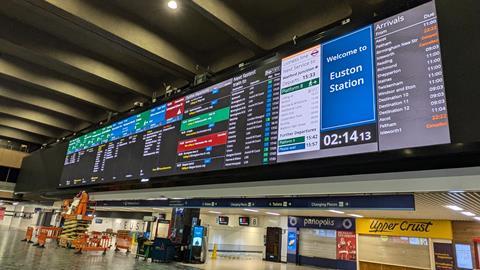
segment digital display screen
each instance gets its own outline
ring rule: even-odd
[[[242,226],[249,226],[250,224],[250,218],[248,217],[239,217],[239,225]]]
[[[462,269],[473,269],[473,261],[471,247],[469,244],[455,244],[455,255],[457,268]]]
[[[450,143],[450,136],[436,13],[434,1],[415,8],[349,33],[252,69],[238,73],[226,80],[132,116],[71,140],[66,154],[60,187],[143,179],[188,173],[205,172],[294,161]]]
[[[195,226],[193,230],[193,235],[192,246],[195,247],[201,247],[203,242],[204,231],[204,227],[200,226]]]
[[[227,216],[219,216],[218,219],[218,224],[221,225],[228,225],[229,223],[229,217]]]

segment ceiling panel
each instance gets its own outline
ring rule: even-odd
[[[258,56],[262,56],[269,50],[290,41],[293,35],[300,36],[320,29],[353,14],[371,14],[379,9],[395,9],[409,1],[398,0],[392,1],[378,0],[357,1],[349,0],[296,1],[292,0],[277,1],[271,0],[256,1],[252,0],[178,0],[179,9],[173,10],[167,7],[168,0],[144,0],[140,1],[120,0],[103,1],[95,0],[3,0],[0,12],[0,103],[8,103],[8,107],[0,108],[0,113],[15,115],[35,125],[39,123],[69,131],[73,133],[105,119],[108,112],[123,112],[131,110],[137,100],[147,104],[154,98],[163,96],[167,86],[184,87],[192,83],[195,75],[208,71],[214,73]],[[8,125],[53,135],[31,127],[9,124]],[[5,80],[16,86],[6,85]]]

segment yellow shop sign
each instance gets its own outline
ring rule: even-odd
[[[356,219],[356,229],[358,234],[382,235],[391,236],[404,236],[430,238],[452,239],[453,237],[451,221],[441,220],[417,220],[395,219]]]

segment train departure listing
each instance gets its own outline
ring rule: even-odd
[[[113,123],[71,140],[66,154],[60,187],[127,181],[146,181],[157,177],[265,165],[299,160],[373,152],[450,143],[450,137],[439,33],[435,5],[432,1],[338,37],[328,40],[279,59],[271,59],[265,64],[243,70],[227,79]]]

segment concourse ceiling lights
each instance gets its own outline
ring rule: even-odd
[[[215,211],[208,211],[209,213],[216,214],[223,214],[221,212]]]
[[[480,221],[480,217],[474,217],[474,219]]]
[[[463,209],[457,206],[453,205],[446,205],[445,207],[455,211],[463,211]]]
[[[276,216],[280,216],[280,214],[279,213],[271,212],[265,212],[266,214]]]
[[[177,9],[178,7],[178,5],[176,1],[172,0],[167,3],[167,4],[170,9]]]
[[[461,212],[462,214],[466,216],[473,217],[475,216],[475,214],[471,212],[465,211],[466,212]]]
[[[249,212],[253,212],[258,213],[259,211],[258,210],[250,209],[242,209],[245,211]]]
[[[341,211],[335,210],[327,210],[330,212],[340,214],[344,214],[346,213]]]
[[[356,214],[347,214],[350,216],[358,218],[363,218],[364,216]]]

